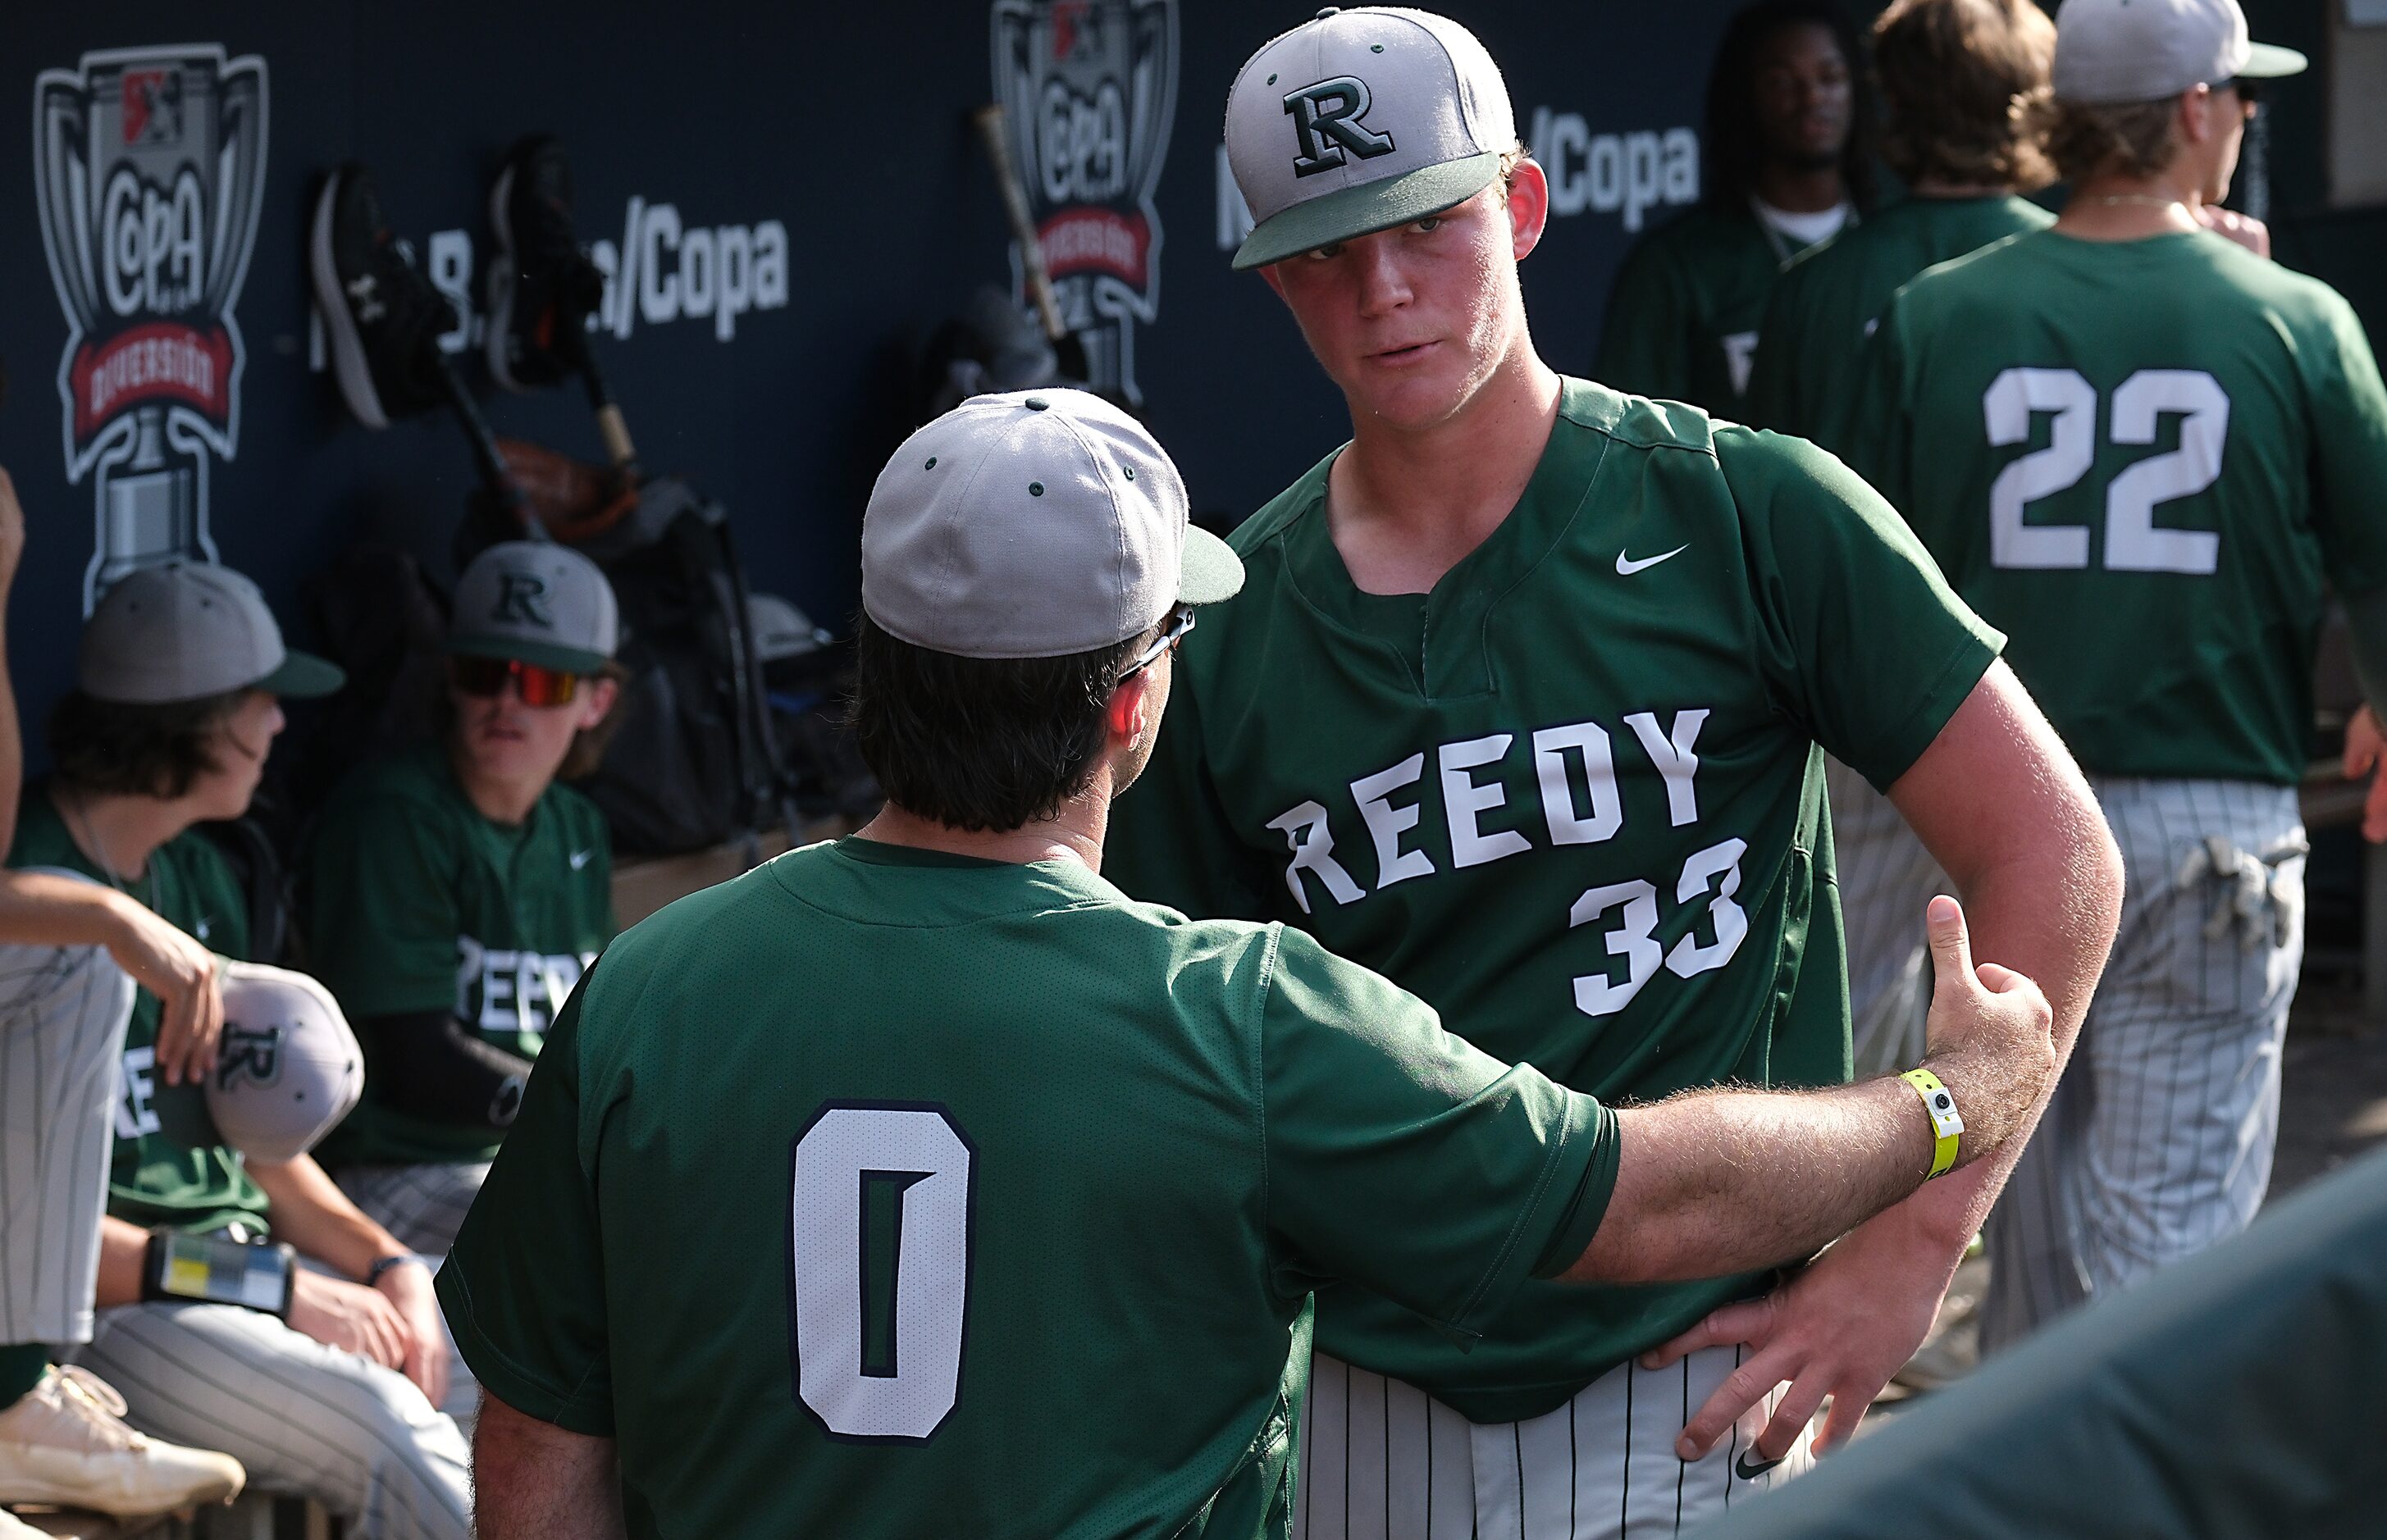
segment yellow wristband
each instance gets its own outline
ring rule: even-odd
[[[1921,1098],[1931,1123],[1935,1140],[1934,1159],[1926,1180],[1940,1177],[1954,1167],[1964,1123],[1951,1093],[1934,1073],[1923,1067],[1906,1072],[1900,1078],[1911,1085]]]

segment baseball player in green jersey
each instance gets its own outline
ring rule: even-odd
[[[516,1111],[532,1060],[574,986],[613,933],[609,834],[600,812],[557,776],[591,768],[619,687],[608,673],[618,638],[618,609],[607,580],[588,558],[554,543],[507,542],[480,553],[459,580],[449,635],[448,725],[442,742],[360,769],[328,803],[309,858],[310,935],[316,969],[360,1028],[370,1067],[366,1098],[328,1145],[323,1157],[351,1198],[416,1252],[445,1255]]]
[[[1748,421],[1837,450],[1846,443],[1863,342],[1895,290],[1926,268],[2009,235],[2046,226],[2053,217],[2017,195],[2053,180],[2027,108],[2046,95],[2055,34],[2053,24],[2032,0],[1896,0],[1875,25],[1873,55],[1886,109],[1884,157],[1910,187],[1911,196],[1798,257],[1785,270],[1767,306],[1746,405]],[[1853,1065],[1861,1075],[1904,1067],[1921,1054],[1928,979],[1920,912],[1948,882],[1893,806],[1861,775],[1835,759],[1826,760],[1836,870],[1847,937]]]
[[[1182,650],[1173,725],[1114,827],[1120,887],[1193,914],[1283,920],[1425,998],[1477,1045],[1601,1098],[1648,1099],[1717,1082],[1827,1085],[1849,1075],[1846,999],[1817,743],[1884,786],[1940,860],[1999,955],[2043,978],[2067,1040],[2106,948],[2118,895],[2111,845],[2077,769],[1996,656],[2002,639],[1952,596],[1890,508],[1820,450],[1552,372],[1533,349],[1517,271],[1542,234],[1547,182],[1518,148],[1505,83],[1471,33],[1423,12],[1366,8],[1330,13],[1263,47],[1236,79],[1225,129],[1230,162],[1257,224],[1235,261],[1262,270],[1349,407],[1355,435],[1236,532],[1249,581]],[[1304,1507],[1311,1534],[1411,1534],[1477,1521],[1486,1534],[1561,1533],[1574,1521],[1664,1534],[1715,1508],[1793,1448],[1826,1393],[1836,1441],[1918,1343],[2003,1173],[1994,1161],[1862,1227],[1774,1294],[1767,1275],[1584,1295],[1528,1282],[1463,1354],[1392,1297],[1352,1281],[1320,1293]],[[1738,1419],[1788,1382],[1752,1451]]]
[[[74,1231],[96,1223],[95,1322],[70,1392],[117,1407],[142,1433],[226,1452],[259,1486],[313,1496],[368,1536],[461,1540],[468,1529],[465,1441],[436,1405],[448,1382],[448,1357],[426,1267],[347,1200],[307,1154],[277,1162],[244,1156],[225,1141],[193,1065],[158,1061],[164,1010],[145,988],[131,998],[113,1085],[113,1162],[86,1222],[72,1185],[53,1195],[69,1249],[92,1244]],[[68,872],[123,892],[223,958],[247,953],[249,902],[223,854],[193,826],[245,813],[283,722],[278,697],[328,694],[343,681],[333,664],[288,649],[255,585],[218,565],[171,564],[128,574],[99,601],[80,639],[76,686],[50,720],[54,777],[23,796],[8,865]]]
[[[882,471],[864,521],[855,734],[890,802],[855,838],[802,850],[671,907],[616,940],[566,1007],[438,1285],[459,1342],[487,1392],[475,1439],[480,1536],[723,1534],[1252,1537],[1287,1534],[1312,1288],[1378,1288],[1462,1342],[1477,1337],[1528,1279],[1688,1277],[1792,1254],[1914,1187],[1937,1152],[1980,1155],[2026,1120],[2054,1059],[2046,1002],[2027,981],[1968,965],[1953,901],[1935,917],[1946,992],[1933,1090],[1889,1079],[1803,1094],[1719,1092],[1620,1113],[1447,1036],[1427,1004],[1282,926],[1201,921],[1129,900],[1099,877],[1109,802],[1150,755],[1169,692],[1171,647],[1243,580],[1225,544],[1189,527],[1177,470],[1133,418],[1091,394],[1057,390],[978,397],[914,435]],[[1780,1193],[1735,1188],[1725,1170],[1780,1162],[1798,1173]],[[1951,1097],[1966,1125],[1951,1151],[1931,1133]]]
[[[1691,403],[1737,419],[1771,289],[1785,263],[1871,209],[1869,103],[1857,79],[1857,39],[1833,0],[1760,0],[1735,14],[1719,48],[1708,89],[1705,140],[1709,179],[1701,204],[1645,235],[1628,255],[1611,290],[1594,370],[1618,389]]]
[[[2371,700],[2387,676],[2387,398],[2359,322],[2338,294],[2201,228],[2191,208],[2224,196],[2260,82],[2303,69],[2302,55],[2251,44],[2236,0],[2068,0],[2060,14],[2050,150],[2074,192],[2058,223],[1926,272],[1892,300],[1871,344],[1855,461],[1907,515],[1960,594],[2012,634],[2011,659],[2089,773],[2128,867],[2129,891],[2115,952],[2070,1071],[1990,1230],[1994,1279],[1982,1316],[1985,1345],[1997,1346],[2083,1298],[2124,1286],[2243,1227],[2263,1198],[2276,1130],[2281,1041],[2302,949],[2304,842],[2295,789],[2310,753],[2313,658],[2327,580],[2344,600]]]

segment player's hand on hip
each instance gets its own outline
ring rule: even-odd
[[[1702,1458],[1785,1382],[1789,1386],[1754,1439],[1753,1465],[1780,1461],[1829,1395],[1832,1409],[1813,1445],[1819,1453],[1846,1442],[1875,1397],[1925,1341],[1954,1271],[1943,1248],[1910,1232],[1906,1218],[1892,1208],[1856,1230],[1764,1297],[1723,1306],[1678,1337],[1641,1357],[1644,1368],[1661,1369],[1693,1351],[1735,1343],[1752,1350],[1692,1417],[1676,1442],[1676,1453],[1686,1461]]]
[[[1926,1065],[1952,1091],[1964,1125],[1958,1150],[1959,1164],[1969,1163],[1996,1150],[2027,1124],[2056,1069],[2052,1008],[2034,980],[1993,963],[1973,964],[1964,916],[1957,901],[1943,895],[1929,902],[1926,918],[1935,973],[1928,1025],[1929,1055]]]
[[[414,1382],[436,1407],[445,1400],[448,1387],[449,1369],[448,1351],[428,1266],[407,1264],[390,1268],[384,1272],[374,1287],[394,1305],[405,1331],[405,1357],[400,1369]]]
[[[304,1334],[329,1346],[354,1353],[385,1368],[400,1370],[406,1361],[407,1328],[396,1306],[384,1293],[302,1268],[296,1274],[289,1324]]]
[[[159,998],[162,1009],[155,1053],[157,1065],[169,1084],[199,1083],[213,1070],[223,1031],[221,979],[216,958],[206,946],[135,901],[126,898],[115,905],[117,935],[107,947],[112,957],[136,983]]]
[[[2387,842],[2387,774],[2380,774],[2383,760],[2387,760],[2387,738],[2369,705],[2360,707],[2347,724],[2342,770],[2348,780],[2359,782],[2368,779],[2362,827],[2363,838],[2373,843]]]

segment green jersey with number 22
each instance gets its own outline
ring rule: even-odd
[[[1328,532],[1324,461],[1237,531],[1247,585],[1187,638],[1154,764],[1117,806],[1106,870],[1127,891],[1195,914],[1282,919],[1424,997],[1456,1033],[1601,1098],[1648,1098],[1730,1079],[1773,1084],[1838,1083],[1849,1073],[1846,991],[1816,743],[1886,786],[1909,768],[1990,665],[2001,639],[1957,601],[1892,511],[1855,476],[1813,447],[1570,379],[1548,445],[1517,508],[1427,595],[1369,595],[1353,585]],[[1421,1386],[1479,1422],[1547,1412],[1625,1357],[1652,1346],[1758,1281],[1592,1290],[1528,1283],[1469,1354],[1384,1295],[1347,1282],[1320,1293],[1317,1344],[1338,1357]]]
[[[1960,594],[2013,636],[2010,661],[2088,771],[2115,776],[2297,782],[2311,750],[2312,674],[2325,579],[2351,597],[2387,581],[2387,391],[2357,318],[2335,291],[2202,231],[2122,243],[2089,243],[2052,230],[2019,237],[1925,272],[1893,299],[1872,343],[1850,459],[1909,518]]]

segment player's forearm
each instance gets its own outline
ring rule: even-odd
[[[248,1162],[246,1169],[271,1200],[270,1219],[275,1239],[291,1243],[297,1251],[355,1279],[363,1280],[376,1259],[409,1253],[386,1230],[362,1213],[309,1155],[302,1155],[285,1164]]]
[[[360,1023],[360,1032],[372,1052],[377,1101],[395,1111],[455,1127],[481,1130],[495,1138],[510,1128],[518,1111],[532,1061],[492,1045],[473,1033],[452,1012],[445,1009],[372,1017]]]
[[[50,873],[0,869],[0,941],[49,946],[115,946],[125,937],[127,928],[120,907],[134,903],[112,889]]]
[[[113,1216],[102,1219],[101,1256],[95,1294],[95,1306],[102,1308],[135,1303],[141,1300],[149,1231]]]
[[[485,1392],[474,1440],[475,1540],[612,1540],[625,1534],[620,1502],[614,1440],[575,1433],[527,1416]]]
[[[1721,1090],[1687,1093],[1654,1105],[1621,1110],[1619,1176],[1601,1225],[1580,1261],[1563,1276],[1571,1281],[1646,1282],[1719,1276],[1803,1258],[1915,1189],[1931,1167],[1935,1142],[1915,1091],[1892,1078],[1804,1093]]]

